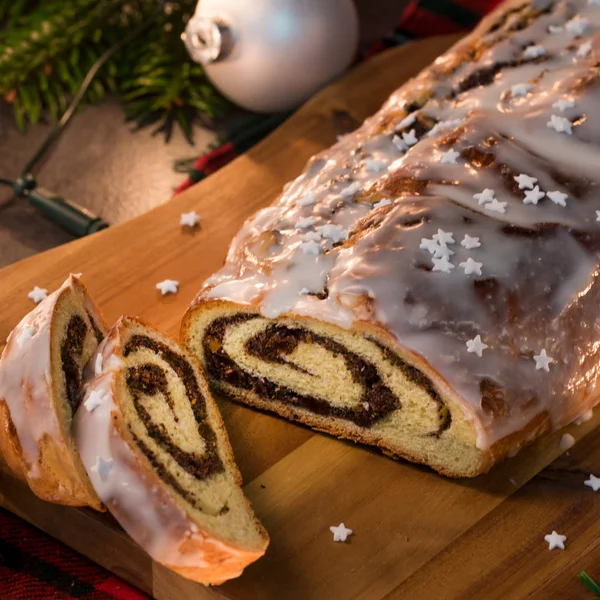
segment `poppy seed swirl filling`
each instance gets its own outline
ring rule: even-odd
[[[217,318],[207,327],[203,340],[204,354],[209,375],[213,378],[239,389],[251,390],[270,401],[309,411],[314,414],[346,420],[361,428],[368,428],[383,421],[394,412],[402,410],[402,402],[382,377],[374,364],[341,343],[309,329],[270,322],[255,315],[241,313],[232,316]],[[452,424],[450,413],[429,379],[376,341],[371,339],[372,344],[411,382],[427,391],[431,402],[432,413],[429,428],[424,435],[439,436]],[[310,357],[314,351],[317,358],[341,359],[337,366],[347,374],[346,380],[360,389],[360,393],[342,402],[334,400],[335,390],[333,384],[315,368],[315,360]],[[228,353],[228,336],[244,323],[256,326],[240,346],[244,354],[252,359],[253,372],[241,363],[239,355],[234,358]],[[284,372],[293,371],[314,382],[313,387],[321,390],[320,394],[303,392],[283,383],[284,375],[277,377],[277,369],[280,365]],[[261,375],[260,362],[266,366],[265,374]]]
[[[86,323],[82,317],[76,314],[69,319],[64,339],[61,345],[61,361],[62,367],[65,377],[66,392],[69,405],[73,412],[77,409],[80,401],[80,392],[82,380],[82,356],[85,342],[89,329]]]
[[[206,403],[199,386],[193,369],[184,357],[170,349],[167,345],[143,335],[133,335],[126,344],[123,353],[124,358],[133,357],[136,353],[149,351],[169,367],[149,362],[131,363],[126,372],[125,381],[131,396],[133,406],[142,428],[129,427],[136,443],[161,478],[196,509],[206,512],[206,508],[199,500],[193,489],[193,481],[198,482],[224,472],[224,466],[217,452],[217,439],[214,431],[207,421]],[[179,437],[167,423],[166,414],[178,429],[185,429],[185,422],[180,418],[175,395],[170,390],[170,386],[176,385],[176,378],[183,386],[193,414],[196,430]],[[189,447],[189,443],[184,443],[186,439],[194,439],[200,437],[204,443],[204,448],[196,450]],[[186,473],[192,480],[176,476],[175,471]],[[220,511],[228,510],[225,505]],[[183,410],[181,402],[179,410]]]

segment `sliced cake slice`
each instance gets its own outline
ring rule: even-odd
[[[96,492],[123,528],[157,561],[187,577],[205,584],[217,584],[241,574],[243,568],[263,555],[268,544],[268,536],[256,518],[240,487],[241,480],[219,412],[196,361],[173,341],[132,318],[123,317],[112,329],[98,350],[96,375],[86,384],[84,399],[75,418],[75,434],[80,454]]]
[[[25,316],[9,336],[0,361],[0,451],[5,461],[15,474],[25,480],[36,495],[47,501],[74,506],[90,506],[101,510],[101,505],[81,462],[71,433],[72,417],[79,404],[83,370],[106,333],[106,327],[98,309],[77,276],[71,275],[61,287],[38,304],[35,309]]]

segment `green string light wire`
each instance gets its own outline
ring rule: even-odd
[[[88,71],[78,90],[72,99],[70,104],[58,122],[54,124],[43,142],[24,167],[21,177],[17,179],[0,178],[0,184],[10,186],[17,197],[26,198],[30,204],[39,210],[50,220],[62,228],[76,236],[81,237],[109,227],[104,221],[78,205],[39,188],[32,172],[36,166],[60,137],[76,111],[82,99],[97,73],[109,59],[127,44],[140,35],[155,21],[163,9],[164,2],[160,1],[155,11],[143,22],[101,55]]]

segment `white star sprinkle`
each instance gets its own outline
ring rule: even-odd
[[[434,126],[428,133],[427,136],[432,136],[436,135],[440,132],[446,131],[450,129],[454,129],[462,124],[462,119],[447,119],[449,120],[444,120],[437,123]]]
[[[438,244],[435,249],[433,255],[433,256],[437,258],[444,257],[444,256],[448,258],[455,253],[453,251],[445,245],[442,245]]]
[[[506,209],[507,202],[501,202],[494,198],[491,202],[484,205],[484,209],[492,212],[505,213]]]
[[[180,226],[184,227],[186,226],[192,228],[196,227],[200,219],[199,215],[194,211],[186,213],[181,213],[180,218]]]
[[[588,485],[586,486],[591,487],[596,493],[600,488],[600,477],[595,477],[597,476],[590,474],[590,478],[585,480],[583,484],[584,485]]]
[[[380,160],[372,159],[365,159],[363,162],[363,166],[367,172],[375,172],[373,173],[381,172],[387,169],[387,165],[384,161]]]
[[[545,536],[544,539],[549,545],[549,550],[554,550],[552,549],[558,548],[564,550],[565,548],[564,542],[567,540],[567,536],[558,534],[555,530],[552,533]]]
[[[382,199],[373,205],[374,210],[375,209],[378,209],[385,206],[392,204],[392,201],[388,199]]]
[[[361,185],[357,182],[354,182],[344,188],[340,191],[340,195],[343,197],[351,197],[355,195],[360,189]]]
[[[457,164],[457,158],[461,155],[458,151],[451,149],[447,151],[442,153],[440,157],[442,164]]]
[[[316,199],[316,194],[312,193],[309,193],[299,198],[296,203],[299,206],[307,206],[312,205],[315,203]]]
[[[532,190],[528,190],[525,194],[523,201],[524,204],[532,204],[537,205],[538,201],[545,196],[545,192],[541,191],[537,184]]]
[[[539,355],[534,355],[534,360],[536,364],[536,370],[542,369],[549,373],[549,365],[554,361],[552,357],[548,356],[546,350],[542,349]]]
[[[104,404],[108,401],[110,397],[105,390],[92,390],[84,402],[84,406],[89,412],[93,412],[96,408]]]
[[[547,127],[553,129],[557,132],[562,133],[567,133],[568,135],[572,135],[572,124],[567,118],[553,114],[550,119],[547,123]]]
[[[300,294],[302,295],[306,295],[310,293],[310,290],[308,288],[304,287],[300,290]]]
[[[414,113],[412,113],[407,116],[399,123],[397,128],[399,129],[403,129],[407,127],[409,127],[416,121],[416,117]]]
[[[452,232],[446,232],[442,229],[438,229],[436,234],[431,237],[441,245],[445,245],[451,243],[455,243],[454,237]]]
[[[564,27],[563,26],[551,25],[548,28],[549,33],[554,34],[558,34],[563,32],[564,31]]]
[[[546,51],[544,47],[540,45],[531,45],[526,48],[523,53],[523,58],[527,60],[541,57],[545,55]]]
[[[588,56],[591,52],[593,47],[593,44],[591,40],[580,45],[575,55],[579,58],[584,58]]]
[[[26,326],[20,333],[17,338],[17,344],[21,347],[29,340],[33,337],[36,332],[36,328],[32,326]]]
[[[475,274],[481,277],[482,273],[481,268],[484,264],[474,261],[470,256],[466,261],[459,264],[460,267],[464,269],[465,275]]]
[[[397,149],[401,152],[405,152],[408,148],[408,147],[404,142],[401,137],[397,136],[399,135],[394,135],[392,138],[392,142]]]
[[[488,345],[482,342],[480,334],[476,336],[476,337],[466,342],[467,352],[471,353],[475,353],[478,357],[482,357],[483,350],[487,349]]]
[[[99,375],[102,373],[103,365],[103,357],[101,353],[98,353],[96,356],[94,369],[95,373],[95,375]]]
[[[557,190],[558,191],[550,191],[546,193],[547,197],[553,202],[558,205],[565,207],[566,205],[566,200],[569,196],[567,194]]]
[[[47,298],[48,290],[43,288],[38,288],[40,287],[36,286],[28,293],[28,297],[36,304]]]
[[[113,463],[113,458],[106,460],[99,456],[98,456],[95,464],[90,470],[97,473],[102,481],[106,480],[112,469]]]
[[[595,213],[596,211],[596,221],[599,222],[600,222],[600,210],[596,210]]]
[[[303,253],[307,254],[311,254],[317,256],[321,253],[322,249],[319,243],[315,241],[309,241],[307,242],[303,242],[300,246]]]
[[[312,226],[317,223],[316,219],[311,216],[307,216],[309,217],[300,217],[297,222],[296,224],[296,228],[301,229],[307,228]]]
[[[485,188],[482,192],[474,194],[473,198],[477,200],[479,205],[489,202],[492,202],[494,199],[495,189]]]
[[[348,237],[348,232],[342,229],[340,226],[332,224],[328,224],[321,226],[317,227],[317,231],[326,239],[330,239],[335,243],[346,240]]]
[[[521,174],[513,178],[519,185],[519,189],[532,189],[538,180],[537,178],[529,176],[525,174]]]
[[[553,107],[554,108],[562,112],[563,112],[568,109],[571,108],[575,107],[575,102],[569,99],[560,99],[552,105]]]
[[[430,252],[430,254],[434,254],[439,247],[439,246],[436,240],[423,237],[421,240],[419,248]]]
[[[566,433],[561,437],[560,444],[560,448],[563,450],[567,450],[571,448],[575,443],[575,438],[570,434]]]
[[[320,241],[321,237],[321,233],[314,231],[309,231],[301,236],[301,240],[304,241]]]
[[[415,129],[411,129],[408,133],[402,133],[402,139],[404,143],[408,146],[411,146],[415,145],[418,141],[418,137],[417,139]]]
[[[333,542],[345,542],[349,536],[353,534],[353,531],[345,526],[342,522],[339,526],[332,526],[329,528],[333,535]]]
[[[584,485],[589,487],[592,488],[594,492],[596,492],[600,490],[600,477],[596,477],[595,475],[591,474],[590,473],[589,479],[584,482]]]
[[[174,294],[178,293],[179,281],[167,279],[163,281],[156,284],[156,289],[160,291],[163,296],[170,293]]]
[[[511,88],[511,92],[514,97],[524,97],[530,92],[534,85],[527,83],[520,83],[512,86]]]
[[[461,246],[462,246],[466,249],[472,249],[480,247],[481,245],[478,237],[472,237],[467,234],[466,234],[461,242]]]
[[[566,31],[577,37],[585,34],[589,27],[589,23],[588,19],[577,16],[572,19],[566,22],[565,27]]]
[[[450,273],[455,267],[449,260],[447,256],[443,256],[439,258],[434,256],[432,259],[434,265],[432,271],[435,272],[437,271],[446,273]]]

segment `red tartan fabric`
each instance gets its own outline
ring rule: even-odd
[[[88,600],[144,600],[148,597],[80,555],[9,513],[0,509],[0,600],[44,600],[48,599],[67,600],[79,599]],[[478,19],[499,4],[502,0],[413,0],[402,16],[397,32],[400,38],[423,37],[466,30],[475,25]],[[177,193],[219,169],[261,138],[260,132],[251,139],[244,139],[243,142],[230,140],[198,158],[188,179],[179,186]],[[378,44],[365,53],[365,58],[399,41],[386,41]],[[269,133],[270,129],[266,128],[261,135]]]

